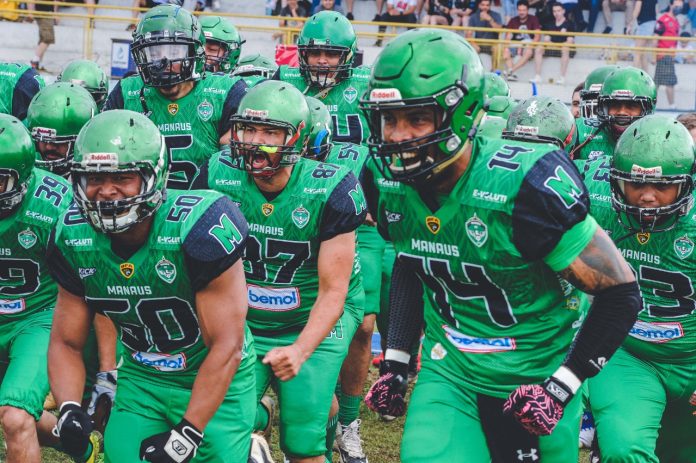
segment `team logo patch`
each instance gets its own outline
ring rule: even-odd
[[[119,269],[120,267],[120,272],[125,278],[129,279],[133,276],[134,272],[134,265],[131,263],[125,262],[127,263],[124,263],[120,264]]]
[[[310,212],[301,205],[295,209],[292,213],[291,217],[293,222],[297,227],[301,229],[305,227],[308,223],[310,218]]]
[[[265,203],[261,205],[261,210],[264,216],[268,217],[269,216],[273,213],[274,209],[274,205],[269,203]]]
[[[425,220],[426,225],[428,229],[431,233],[436,234],[440,231],[441,226],[441,222],[440,219],[434,216],[427,216]]]
[[[647,244],[650,239],[650,233],[648,232],[644,232],[646,233],[641,232],[636,234],[636,238],[639,244],[643,245]]]
[[[476,246],[480,248],[487,241],[488,235],[487,225],[480,219],[479,219],[475,213],[474,216],[467,220],[465,224],[466,231],[469,238]]]
[[[171,284],[176,278],[177,273],[175,265],[170,261],[163,256],[156,265],[155,268],[157,274],[161,279],[167,283]]]
[[[678,257],[682,259],[685,259],[690,256],[694,249],[694,243],[686,234],[681,237],[676,239],[674,242],[674,249]]]
[[[537,103],[538,102],[534,101],[527,107],[526,112],[527,112],[529,116],[535,116],[538,110]]]
[[[28,228],[27,229],[19,233],[17,237],[20,245],[25,249],[29,249],[35,245],[37,241],[37,235]]]
[[[358,95],[358,92],[354,87],[350,86],[344,90],[343,95],[344,99],[350,104],[352,104],[356,99]]]
[[[214,111],[211,103],[205,100],[197,106],[197,111],[200,119],[204,121],[208,121],[212,116]]]
[[[169,114],[173,116],[177,114],[179,110],[179,107],[177,103],[170,103],[167,108]]]
[[[431,350],[431,359],[436,360],[442,360],[447,354],[447,352],[444,348],[441,343],[439,343],[439,342],[435,344]]]

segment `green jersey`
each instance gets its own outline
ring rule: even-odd
[[[108,316],[118,328],[120,339],[125,351],[119,373],[187,388],[191,387],[200,366],[208,352],[201,335],[196,306],[196,293],[240,259],[247,233],[247,225],[238,208],[222,195],[208,191],[173,191],[168,191],[166,200],[154,215],[148,241],[128,257],[113,247],[109,235],[96,231],[82,216],[76,208],[70,209],[56,228],[49,250],[49,263],[53,275],[65,290],[84,298],[90,310]],[[246,333],[243,354],[246,357],[250,333]]]
[[[309,87],[305,79],[301,74],[299,68],[282,65],[274,76],[279,80],[290,83],[307,95],[320,99],[327,107],[332,117],[334,129],[332,138],[336,142],[348,142],[356,144],[365,144],[369,136],[369,127],[363,113],[358,107],[360,98],[364,95],[367,90],[371,69],[367,66],[360,66],[352,69],[351,77],[341,81],[327,91],[314,87]]]
[[[185,96],[175,101],[163,97],[156,88],[145,86],[140,76],[132,76],[120,81],[109,95],[103,110],[125,109],[143,113],[156,124],[164,137],[172,159],[168,184],[168,188],[188,189],[198,170],[212,154],[219,150],[219,139],[229,128],[229,117],[236,112],[239,102],[246,92],[247,86],[241,78],[222,74],[209,74],[206,78],[195,83],[193,90]]]
[[[257,187],[251,175],[239,167],[240,158],[233,159],[226,150],[213,156],[194,183],[195,188],[210,188],[224,193],[239,205],[249,224],[249,234],[244,255],[244,263],[247,279],[249,312],[247,318],[253,333],[273,332],[304,328],[316,299],[319,287],[318,268],[318,256],[321,243],[343,233],[355,230],[365,220],[366,206],[361,187],[354,175],[345,169],[303,158],[294,166],[288,185],[272,200],[267,199]],[[358,259],[356,259],[346,299],[346,310],[361,311],[363,297]]]
[[[449,358],[443,365],[452,365],[451,378],[482,394],[504,397],[521,384],[539,383],[555,371],[567,354],[582,312],[587,306],[586,296],[557,274],[573,262],[591,240],[597,228],[596,222],[588,215],[589,201],[583,182],[566,153],[551,145],[488,140],[484,151],[475,138],[471,162],[449,195],[437,199],[431,195],[424,199],[413,187],[395,182],[384,183],[379,193],[376,216],[382,233],[393,242],[400,264],[413,271],[422,281],[428,302],[425,306],[426,337],[433,350],[428,354],[434,361]]]
[[[617,247],[633,269],[639,284],[643,301],[643,308],[623,345],[631,353],[642,359],[671,363],[692,362],[696,355],[696,300],[693,283],[696,279],[696,255],[693,251],[696,238],[696,216],[693,209],[678,221],[672,230],[654,233],[630,233],[620,224],[617,213],[612,206],[609,178],[610,158],[605,157],[586,163],[584,175],[586,184],[590,192],[592,214],[615,241]]]
[[[33,97],[41,89],[45,87],[44,79],[30,66],[18,63],[4,63],[0,62],[0,113],[9,114],[21,120],[26,118],[28,107]]]
[[[28,185],[27,192],[20,205],[11,215],[0,219],[0,297],[0,324],[24,318],[35,313],[54,308],[57,294],[57,287],[49,272],[45,259],[50,232],[72,200],[72,191],[69,184],[60,177],[39,169],[34,169]]]
[[[506,129],[507,120],[501,117],[485,115],[477,127],[476,137],[482,139],[490,139],[494,140],[502,138],[502,131]],[[479,140],[479,143],[483,143],[483,140]]]
[[[581,117],[576,119],[577,137],[577,146],[583,143],[595,133],[594,137],[582,147],[580,151],[575,155],[575,159],[587,159],[592,160],[602,156],[613,156],[614,149],[616,142],[610,131],[606,126],[600,128],[600,123],[595,119],[589,119]]]

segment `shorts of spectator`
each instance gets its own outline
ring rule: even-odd
[[[381,15],[376,15],[373,21],[382,22],[389,22],[396,23],[413,24],[417,23],[417,19],[415,15],[415,11],[419,0],[387,0],[386,4],[387,12]],[[382,46],[383,35],[378,35],[375,46]],[[386,31],[386,26],[381,25],[377,28],[380,34]]]
[[[451,0],[425,0],[427,14],[422,17],[421,24],[428,25],[450,25],[452,22],[452,17],[450,16],[451,6]]]
[[[655,82],[656,86],[675,86],[678,82],[675,70],[675,58],[669,55],[665,55],[658,59],[656,63],[654,83]]]
[[[464,0],[455,0],[450,10],[451,24],[453,26],[468,26],[471,14],[476,8],[476,4],[474,1]]]
[[[39,29],[39,43],[44,43],[48,45],[55,43],[55,37],[54,28],[55,20],[52,18],[35,18]]]

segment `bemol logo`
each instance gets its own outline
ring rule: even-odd
[[[21,312],[25,309],[25,302],[23,298],[22,299],[12,300],[0,299],[0,314],[13,314]]]
[[[684,332],[681,323],[675,322],[668,322],[652,323],[641,321],[637,321],[630,330],[629,334],[630,336],[643,341],[654,343],[664,343],[684,336]]]
[[[294,287],[286,288],[267,288],[249,284],[247,285],[248,301],[249,307],[260,310],[277,311],[289,311],[300,307],[300,297],[298,288]]]
[[[159,371],[165,371],[169,372],[174,371],[183,371],[186,367],[186,357],[184,353],[174,354],[154,353],[137,351],[132,354],[134,360],[146,366],[151,367]]]
[[[491,353],[509,351],[516,349],[516,343],[514,338],[481,338],[464,334],[457,331],[447,325],[443,325],[442,327],[448,340],[459,350],[463,352],[480,353]]]

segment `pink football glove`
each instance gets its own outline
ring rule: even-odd
[[[529,433],[538,436],[549,435],[561,419],[563,414],[564,406],[574,397],[569,387],[553,377],[546,380],[543,385],[522,385],[512,392],[504,404],[503,412],[512,414]]]

